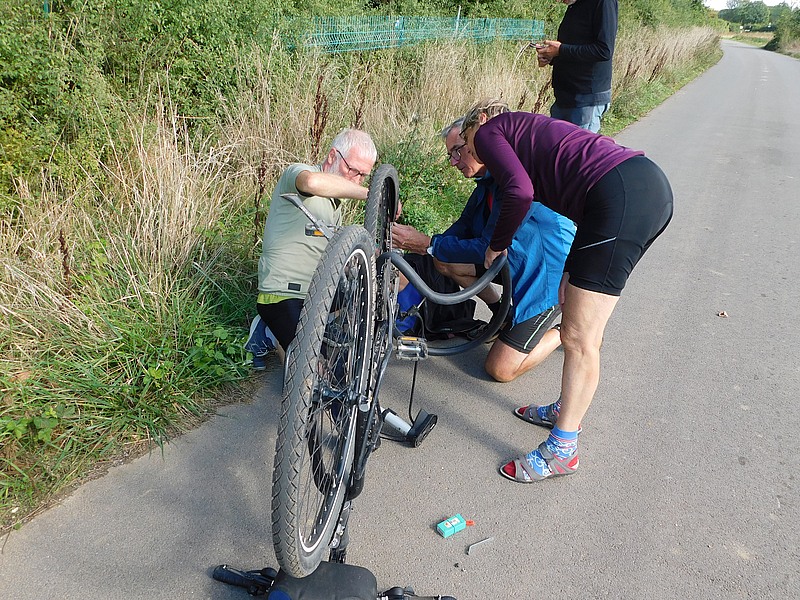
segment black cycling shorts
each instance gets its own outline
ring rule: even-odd
[[[601,178],[587,193],[583,219],[579,225],[565,265],[565,271],[569,273],[569,283],[586,290],[619,296],[633,268],[652,243],[664,230],[673,215],[673,195],[667,178],[657,165],[644,156],[637,156],[623,162]]]
[[[531,318],[512,327],[504,328],[500,331],[499,340],[518,351],[527,354],[537,345],[546,332],[554,326],[561,315],[560,305],[556,305]]]
[[[290,298],[279,302],[268,304],[257,303],[256,307],[259,315],[272,332],[285,351],[295,336],[300,314],[304,301],[303,299]]]

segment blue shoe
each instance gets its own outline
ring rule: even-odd
[[[253,355],[253,368],[257,370],[262,370],[266,368],[266,364],[265,359],[268,354],[276,349],[277,342],[273,334],[258,314],[251,323],[248,339],[244,345],[245,350]]]

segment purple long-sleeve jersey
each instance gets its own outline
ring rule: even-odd
[[[509,246],[516,231],[525,217],[534,199],[558,213],[572,219],[579,227],[582,220],[587,193],[596,182],[616,166],[634,156],[644,155],[642,151],[632,150],[617,144],[613,139],[584,130],[572,124],[542,115],[522,112],[514,112],[498,115],[479,128],[474,140],[475,149],[479,158],[489,169],[502,192],[502,206],[490,245],[491,249],[499,252]]]

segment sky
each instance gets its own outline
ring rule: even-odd
[[[721,10],[727,8],[727,4],[728,0],[704,0],[704,4],[709,7],[715,10]],[[773,6],[779,4],[782,0],[763,0],[767,6]],[[787,4],[792,5],[792,0],[787,0]]]

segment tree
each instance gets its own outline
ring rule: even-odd
[[[759,0],[755,2],[747,2],[739,9],[741,17],[740,22],[747,28],[753,29],[766,26],[769,23],[770,15],[769,9],[763,1]]]
[[[749,0],[729,0],[727,4],[728,8],[719,12],[719,18],[723,19],[730,22],[742,24],[746,28],[757,28],[766,26],[770,21],[770,10],[763,1],[759,0],[752,2]]]
[[[785,2],[780,2],[782,3],[776,5],[769,8],[770,13],[770,17],[769,22],[774,26],[780,21],[781,17],[785,15],[790,16],[792,12],[792,7]]]

